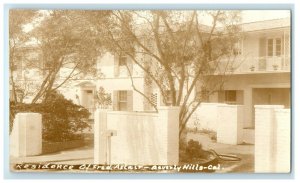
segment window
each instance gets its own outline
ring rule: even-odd
[[[126,64],[127,58],[126,56],[120,56],[119,62],[119,66],[122,67],[122,66],[126,67],[126,66],[127,62]]]
[[[230,104],[236,104],[237,99],[236,95],[236,91],[234,90],[226,90],[225,93],[225,103]]]
[[[270,57],[277,56],[281,56],[282,52],[282,42],[281,38],[273,38],[275,39],[271,38],[273,39],[267,39],[267,55]]]
[[[118,109],[121,111],[127,111],[127,91],[119,91],[118,94]]]
[[[268,39],[268,45],[267,43],[268,47],[268,56],[273,56],[273,39]]]
[[[133,111],[133,91],[131,90],[117,90],[113,91],[113,98],[112,102],[113,106],[112,106],[114,111]]]
[[[280,56],[281,54],[281,39],[277,38],[279,39],[276,39],[276,56]]]
[[[94,92],[91,90],[86,90],[87,95],[88,94],[92,94]]]
[[[241,55],[242,53],[242,44],[241,40],[239,40],[235,42],[233,46],[233,54],[236,55]]]
[[[196,94],[196,101],[208,102],[209,100],[209,92],[208,91],[204,89],[205,90],[198,91]]]
[[[118,66],[117,70],[118,68],[118,76],[128,76],[131,74],[128,72],[128,68],[129,70],[132,74],[132,64],[130,60],[129,60],[127,56],[123,55],[122,54],[119,58]]]

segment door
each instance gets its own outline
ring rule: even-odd
[[[85,90],[85,102],[84,100],[83,105],[87,110],[88,108],[88,110],[91,114],[89,118],[90,119],[94,119],[94,114],[95,108],[94,97],[93,90]]]
[[[277,70],[282,68],[282,50],[283,48],[282,43],[282,39],[279,37],[275,37],[277,38],[271,38],[267,39],[267,63],[266,61],[267,66],[267,70]]]

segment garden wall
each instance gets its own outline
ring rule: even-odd
[[[127,112],[119,111],[105,111],[97,110],[95,114],[95,147],[94,156],[95,158],[94,163],[129,164],[150,165],[157,164],[177,164],[179,160],[179,111],[179,107],[160,107],[158,113]]]

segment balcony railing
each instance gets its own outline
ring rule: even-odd
[[[255,72],[253,73],[262,72],[290,72],[290,65],[291,61],[289,56],[276,56],[272,57],[264,56],[266,57],[261,57],[241,58],[237,59],[230,64],[231,63],[221,62],[219,65],[220,70],[223,72],[229,72],[239,74],[237,73],[242,73]]]

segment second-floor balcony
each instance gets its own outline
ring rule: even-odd
[[[289,54],[285,56],[281,55],[283,56],[268,57],[270,56],[258,57],[246,58],[238,60],[237,63],[239,64],[232,64],[234,65],[238,65],[234,68],[234,73],[238,73],[253,72],[255,73],[260,72],[290,72],[290,63],[291,63]]]

